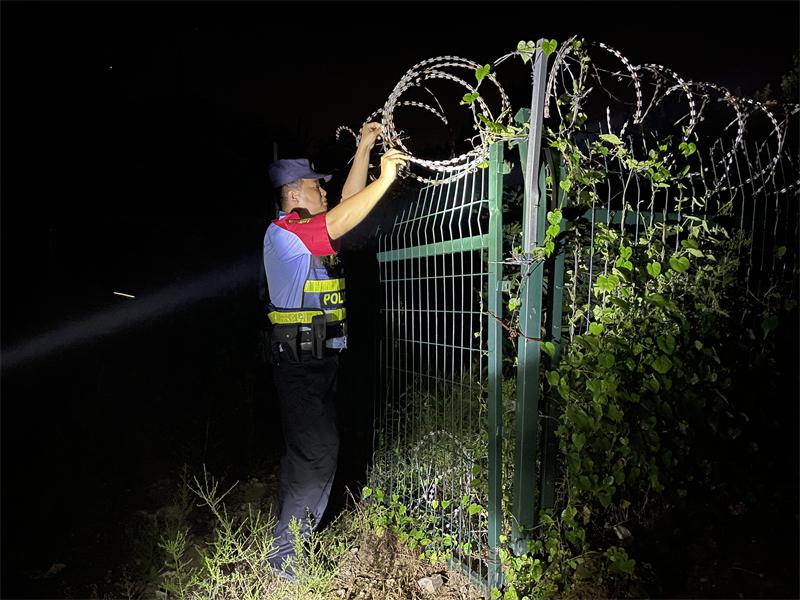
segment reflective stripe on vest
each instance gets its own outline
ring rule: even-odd
[[[326,312],[334,311],[343,308],[345,303],[345,281],[343,277],[336,279],[307,279],[304,285],[303,292],[303,308],[305,309],[318,307]]]
[[[338,279],[332,279],[314,280],[310,279],[305,282],[304,288],[304,292],[312,293],[327,292],[334,292],[346,289],[345,288],[345,278],[340,278]]]
[[[283,311],[272,311],[268,313],[268,318],[273,325],[286,324],[305,324],[310,325],[314,316],[320,315],[323,311],[317,309],[313,310]],[[346,320],[346,310],[343,308],[329,311],[324,311],[327,323],[330,324],[341,321]]]

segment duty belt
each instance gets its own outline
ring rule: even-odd
[[[333,350],[325,347],[325,340],[346,336],[346,324],[341,321],[331,324],[325,324],[324,315],[320,314],[312,320],[311,329],[303,329],[297,324],[280,324],[272,326],[272,334],[273,348],[276,357],[280,356],[279,350],[284,350],[293,361],[299,362],[304,353],[315,358],[322,358],[328,353],[333,353]],[[280,348],[274,347],[279,344]]]

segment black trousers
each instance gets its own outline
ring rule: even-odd
[[[335,396],[339,356],[335,355],[319,359],[309,357],[301,362],[283,362],[273,367],[273,377],[278,394],[285,445],[285,452],[281,461],[279,518],[274,531],[277,554],[270,562],[276,568],[281,568],[285,560],[294,556],[293,540],[289,528],[289,523],[293,517],[300,521],[302,534],[306,536],[321,519],[327,505],[338,459],[339,437],[336,422]]]

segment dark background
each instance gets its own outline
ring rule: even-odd
[[[798,46],[798,2],[559,2],[245,3],[185,2],[7,2],[2,2],[2,298],[2,578],[5,598],[44,593],[33,578],[58,560],[73,565],[111,563],[107,550],[122,546],[113,522],[122,511],[147,505],[142,490],[158,477],[171,477],[182,463],[205,463],[229,477],[242,478],[273,469],[280,441],[268,370],[259,354],[258,331],[263,317],[256,292],[262,237],[273,211],[266,169],[276,149],[280,158],[309,156],[318,170],[336,174],[328,189],[333,198],[341,187],[354,144],[333,139],[339,124],[356,128],[385,101],[400,77],[419,60],[452,53],[485,64],[512,50],[520,39],[583,37],[612,44],[634,62],[664,64],[689,79],[712,81],[749,96],[769,83],[776,89]],[[352,348],[343,360],[340,382],[344,445],[339,489],[361,477],[369,453],[377,306],[375,229],[387,226],[406,196],[395,192],[344,243]],[[517,109],[530,104],[530,71],[516,58],[496,70]],[[420,130],[413,149],[426,158],[454,141]],[[112,294],[115,290],[137,296],[132,300]],[[91,554],[106,551],[105,563]]]

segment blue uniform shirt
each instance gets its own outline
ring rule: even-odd
[[[328,235],[324,213],[302,220],[297,213],[286,213],[281,211],[276,219],[269,225],[264,236],[263,257],[270,298],[273,305],[282,309],[320,308],[319,303],[303,306],[304,286],[308,279],[324,280],[330,278],[326,269],[322,262],[322,257],[337,254]],[[346,348],[346,336],[326,340],[326,346],[334,348]]]

